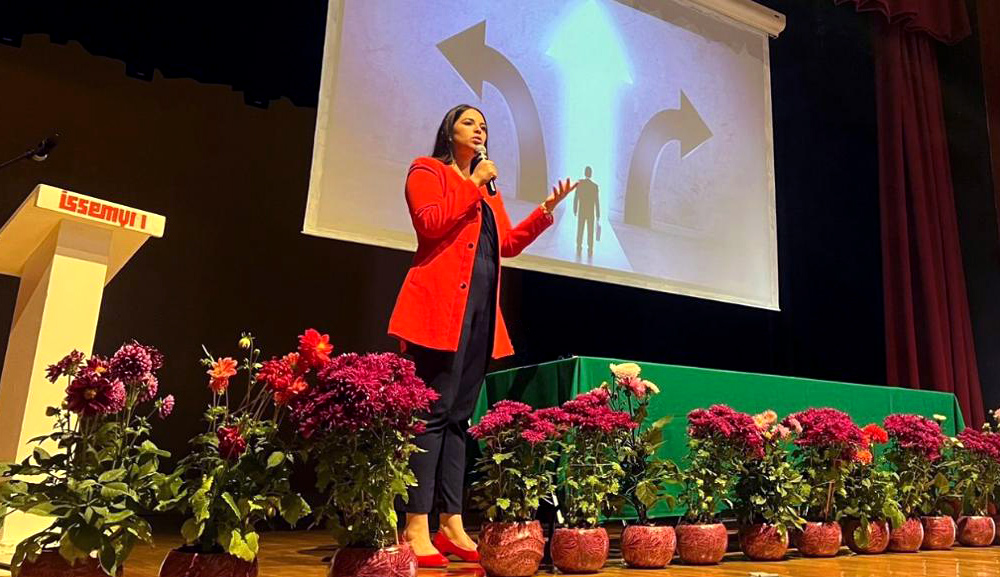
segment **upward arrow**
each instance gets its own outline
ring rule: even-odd
[[[561,24],[552,44],[547,51],[548,55],[561,63],[568,74],[579,74],[590,79],[590,84],[605,85],[611,87],[621,84],[632,84],[632,80],[626,54],[614,29],[608,18],[594,0],[591,0],[578,8]]]
[[[546,198],[548,186],[547,165],[541,125],[537,109],[526,83],[516,67],[502,54],[486,44],[486,22],[483,21],[439,43],[437,47],[481,101],[483,90],[483,84],[488,82],[497,88],[506,101],[513,118],[517,135],[519,166],[515,196],[522,201],[540,202]]]
[[[649,197],[652,183],[653,171],[661,151],[671,140],[678,140],[681,147],[681,157],[684,158],[712,136],[711,131],[685,94],[682,90],[680,109],[662,110],[652,117],[643,128],[632,156],[628,176],[625,198],[624,223],[638,226],[649,227],[651,222]]]

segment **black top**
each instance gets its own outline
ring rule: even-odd
[[[495,290],[495,284],[497,276],[498,248],[498,240],[495,217],[487,202],[484,200],[480,202],[483,209],[475,263],[474,264],[472,285],[477,288]]]

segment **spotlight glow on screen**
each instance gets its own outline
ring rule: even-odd
[[[413,157],[429,155],[440,119],[454,104],[469,103],[482,109],[489,124],[490,155],[501,170],[497,183],[512,221],[520,221],[543,200],[557,178],[582,180],[580,187],[556,210],[556,223],[520,256],[506,265],[777,310],[778,297],[768,40],[766,34],[683,2],[672,0],[511,0],[506,2],[442,0],[432,2],[331,0],[309,198],[304,226],[305,233],[407,250],[417,246],[403,196],[404,179]]]

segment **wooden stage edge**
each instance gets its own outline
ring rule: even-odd
[[[972,548],[957,546],[950,551],[924,551],[912,554],[887,554],[872,556],[855,555],[845,548],[835,558],[819,559],[801,558],[793,550],[786,561],[765,563],[751,562],[739,553],[730,553],[720,565],[704,567],[671,565],[661,570],[633,570],[624,568],[620,559],[613,557],[602,572],[592,575],[663,577],[700,577],[707,576],[748,577],[752,575],[768,575],[786,577],[1000,577],[1000,547]],[[324,559],[329,557],[333,550],[329,536],[323,531],[297,531],[293,532],[270,532],[261,536],[260,577],[324,577],[327,569]],[[126,566],[125,577],[156,577],[161,560],[169,548],[179,545],[179,538],[172,535],[157,535],[155,548],[137,547]],[[477,565],[453,562],[448,569],[420,571],[420,577],[470,577],[484,575]],[[543,566],[538,575],[557,574],[551,567]]]

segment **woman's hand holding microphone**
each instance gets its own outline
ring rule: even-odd
[[[541,205],[542,210],[547,214],[551,215],[558,204],[571,192],[576,189],[578,182],[571,183],[568,177],[565,181],[558,181],[556,186],[553,186],[551,193]],[[476,165],[469,179],[478,187],[482,187],[492,180],[498,178],[498,171],[494,162],[487,159],[482,159]]]

